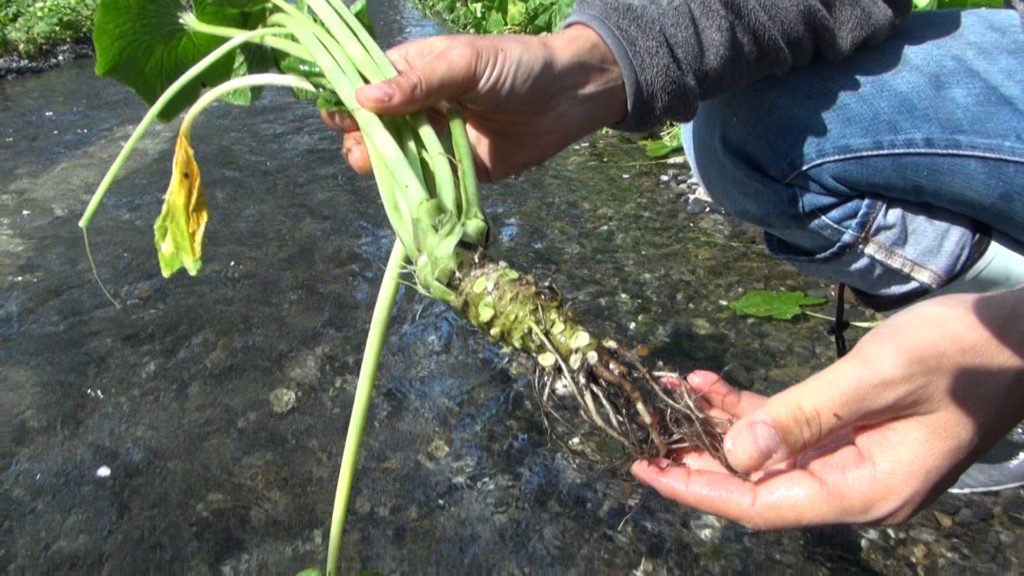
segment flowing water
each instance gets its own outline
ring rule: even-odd
[[[133,93],[93,75],[87,60],[44,74],[0,83],[0,304],[3,515],[0,563],[11,573],[291,573],[323,562],[335,482],[365,330],[392,239],[371,180],[354,177],[339,159],[339,143],[310,108],[275,90],[249,110],[219,105],[199,121],[192,136],[211,208],[203,270],[197,277],[160,278],[151,231],[168,178],[176,125],[157,126],[145,139],[94,220],[89,234],[99,271],[122,308],[109,304],[91,275],[77,221],[94,188],[145,110]],[[347,571],[660,573],[768,570],[900,572],[949,566],[994,573],[1017,570],[1024,546],[1020,496],[946,497],[904,529],[835,528],[761,534],[667,502],[630,482],[625,470],[577,459],[547,437],[527,371],[442,307],[405,288],[394,313],[363,448],[342,558]],[[500,233],[499,254],[517,267],[554,281],[594,330],[648,349],[650,362],[724,370],[734,382],[769,394],[829,363],[835,353],[822,321],[769,322],[736,317],[724,303],[750,289],[799,289],[825,295],[827,286],[766,258],[755,231],[713,211],[693,213],[633,141],[602,133],[514,180],[485,188],[485,204]],[[397,0],[372,2],[383,44],[440,31],[438,26]]]

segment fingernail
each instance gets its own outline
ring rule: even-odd
[[[739,427],[729,431],[726,436],[723,447],[730,463],[735,469],[741,472],[751,472],[758,469],[773,458],[780,450],[780,439],[774,428],[764,421],[755,421],[744,424]]]
[[[682,382],[679,377],[673,376],[664,376],[660,378],[659,383],[663,389],[669,390],[678,391],[682,389]]]
[[[388,83],[369,84],[360,89],[360,94],[364,99],[383,104],[391,101],[395,95],[395,90],[394,86]]]

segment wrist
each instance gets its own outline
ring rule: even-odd
[[[554,71],[555,93],[572,95],[574,101],[565,104],[575,107],[573,114],[588,127],[588,132],[621,122],[627,114],[627,98],[622,72],[612,51],[597,32],[585,25],[575,24],[545,38]]]
[[[975,304],[975,312],[981,323],[994,339],[994,347],[1004,349],[1008,362],[1006,370],[1010,386],[1009,392],[1014,400],[1012,404],[1017,408],[1017,418],[1024,418],[1024,285],[1014,289],[981,295]]]
[[[1024,320],[1024,286],[1007,291],[979,294],[939,296],[936,300],[942,301],[948,299],[950,305],[961,310],[960,317],[948,320],[945,354],[953,363],[953,375],[961,383],[951,391],[960,407],[974,410],[986,424],[988,438],[982,438],[983,443],[993,442],[1024,418]]]

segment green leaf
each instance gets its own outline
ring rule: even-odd
[[[526,16],[527,7],[526,3],[519,0],[511,0],[508,4],[506,21],[510,27],[518,27],[523,21]]]
[[[102,0],[97,8],[93,38],[96,52],[96,74],[102,77],[109,76],[127,85],[151,105],[175,79],[226,40],[190,31],[181,21],[180,15],[187,10],[181,0]],[[194,0],[191,4],[198,19],[209,24],[249,29],[255,28],[265,20],[267,7],[263,0]],[[218,84],[231,77],[235,69],[235,55],[226,55],[175,96],[158,117],[163,121],[171,120],[198,97],[202,86]]]
[[[493,34],[499,34],[505,31],[506,26],[502,15],[497,12],[493,12],[487,20],[484,28],[486,33]]]
[[[729,307],[739,314],[760,317],[769,317],[784,320],[789,320],[803,312],[802,307],[820,305],[826,303],[828,299],[807,296],[801,291],[790,292],[772,291],[752,291],[740,298],[729,303]]]
[[[647,143],[646,150],[646,155],[651,158],[663,158],[682,147],[663,140],[652,140]]]
[[[263,47],[247,45],[242,46],[240,50],[235,52],[235,60],[231,77],[232,79],[267,71],[273,67],[273,57],[271,52]],[[258,86],[230,91],[222,99],[232,104],[247,106],[258,100],[262,92],[262,88]]]

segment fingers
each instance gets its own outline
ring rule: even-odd
[[[740,418],[754,411],[762,406],[768,398],[753,392],[740,390],[730,385],[719,375],[713,372],[698,370],[686,375],[685,380],[692,391],[700,398],[716,409],[723,411],[730,418]]]
[[[399,75],[383,82],[359,87],[356,92],[356,98],[359,104],[374,113],[387,116],[407,114],[426,109],[448,98],[454,98],[473,87],[474,62],[476,51],[465,47],[465,43],[451,42],[452,36],[431,38],[407,43],[394,48],[387,53]],[[345,133],[342,154],[357,173],[366,175],[372,172],[369,156],[357,124],[351,116],[343,112],[322,111],[321,115],[324,121],[331,129]]]
[[[807,472],[798,470],[753,482],[734,476],[723,470],[705,470],[676,466],[661,460],[640,460],[633,464],[631,471],[640,482],[654,489],[666,498],[743,524],[756,529],[776,529],[836,522],[837,509],[828,491],[819,480]]]
[[[342,132],[352,132],[358,130],[358,126],[354,119],[348,114],[342,111],[321,110],[320,114],[323,120],[331,130]]]
[[[342,146],[342,155],[351,166],[356,173],[363,175],[369,175],[372,171],[372,166],[370,160],[369,153],[365,145],[362,133],[358,132],[348,132],[345,136]]]
[[[365,142],[356,122],[350,115],[342,111],[335,111],[321,110],[321,117],[331,130],[345,133],[342,148],[342,155],[357,174],[364,175],[370,174],[372,170],[368,151],[365,146]]]
[[[356,92],[356,98],[360,105],[377,114],[388,115],[409,114],[432,106],[444,100],[455,99],[474,88],[475,80],[477,51],[466,46],[467,42],[452,42],[452,36],[430,38],[400,45],[387,52],[399,75],[382,82],[361,87]]]
[[[884,376],[873,372],[872,366],[854,358],[852,353],[820,373],[769,398],[758,408],[744,415],[726,434],[723,447],[728,461],[740,473],[748,474],[767,466],[785,461],[833,436],[854,426],[865,426],[899,413],[907,405],[899,395],[900,386],[887,382]]]

